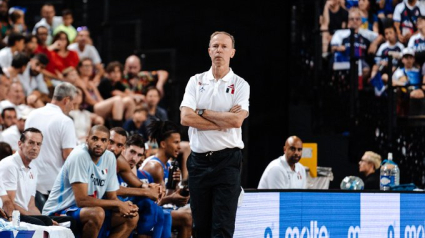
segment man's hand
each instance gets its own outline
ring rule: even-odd
[[[239,105],[234,105],[229,111],[229,112],[236,113],[240,112],[242,109],[243,108]]]
[[[176,181],[176,184],[179,184],[181,180],[181,172],[179,168],[177,168],[177,169],[173,174],[173,180]]]
[[[53,220],[52,221],[53,225],[55,226],[59,226],[59,223],[57,221]]]
[[[160,185],[158,184],[149,184],[147,188],[148,191],[147,196],[149,198],[154,201],[156,201],[160,198],[161,194],[161,190],[162,190]]]
[[[120,213],[123,217],[130,218],[134,217],[138,215],[138,207],[131,202],[132,201],[122,202],[120,200],[119,204],[118,209]]]
[[[175,192],[170,195],[170,199],[171,203],[176,205],[179,206],[183,206],[187,204],[189,200],[190,196],[186,196],[186,197],[180,195],[180,188],[178,188]]]
[[[414,90],[410,93],[410,97],[416,99],[420,99],[424,98],[424,92],[420,89],[416,89]]]

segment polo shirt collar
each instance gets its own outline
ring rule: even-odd
[[[13,153],[13,158],[19,166],[20,169],[26,169],[25,165],[24,165],[21,157],[18,151],[17,152],[16,151],[14,155]],[[31,167],[27,167],[30,169],[31,169]]]
[[[230,80],[233,76],[234,74],[231,68],[229,68],[229,72],[221,79],[225,82],[226,82]],[[215,79],[213,74],[212,71],[212,66],[207,73],[207,79],[210,80],[210,81]]]
[[[46,106],[47,107],[51,108],[49,109],[57,110],[63,113],[61,108],[60,107],[56,105],[51,103],[47,103]]]

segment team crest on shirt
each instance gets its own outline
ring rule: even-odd
[[[101,171],[102,173],[102,175],[106,175],[108,171],[109,170],[105,169]]]
[[[205,90],[205,87],[203,87],[210,84],[204,83],[203,83],[199,81],[198,84],[200,87],[199,91],[202,92],[206,91]]]
[[[229,93],[234,94],[235,90],[234,84],[229,85],[226,89],[226,93],[227,93],[231,92]]]

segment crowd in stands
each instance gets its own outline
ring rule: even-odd
[[[320,27],[322,34],[322,56],[328,63],[332,72],[342,71],[350,69],[350,58],[354,56],[358,63],[357,67],[360,80],[358,82],[360,91],[363,86],[373,88],[376,96],[386,95],[389,79],[396,88],[398,99],[397,114],[403,116],[408,114],[408,101],[423,100],[425,87],[422,85],[425,79],[425,1],[415,0],[327,0],[324,5],[323,12],[320,18]],[[354,50],[350,50],[350,37],[353,29],[354,35]],[[392,69],[389,69],[389,57],[391,60]],[[392,79],[389,78],[388,72],[392,73]]]
[[[132,228],[141,237],[148,235],[154,237],[170,237],[172,226],[179,231],[178,237],[190,237],[192,224],[191,213],[188,204],[189,199],[187,195],[180,195],[180,190],[170,191],[163,195],[168,176],[168,159],[175,160],[178,155],[169,153],[178,149],[184,161],[190,153],[189,142],[180,141],[180,136],[172,149],[167,148],[172,145],[167,143],[169,134],[161,135],[168,119],[167,110],[158,106],[165,93],[164,88],[168,78],[168,72],[164,70],[143,71],[140,58],[136,55],[129,55],[125,62],[113,61],[104,63],[93,42],[88,27],[84,26],[77,27],[73,25],[73,12],[69,9],[64,9],[60,16],[56,14],[55,5],[45,3],[40,10],[41,20],[31,28],[25,24],[25,7],[15,6],[10,8],[9,1],[0,0],[0,160],[7,158],[6,162],[0,164],[13,164],[16,171],[6,168],[0,169],[0,180],[8,181],[6,185],[0,182],[0,205],[10,216],[12,211],[18,209],[24,216],[32,216],[25,221],[40,225],[55,225],[64,219],[56,219],[57,214],[47,214],[52,220],[42,217],[44,202],[55,202],[49,200],[56,177],[63,173],[62,168],[75,147],[85,151],[86,142],[93,137],[93,133],[100,133],[106,129],[111,129],[109,149],[117,159],[120,188],[119,195],[126,198],[135,195],[122,187],[134,187],[156,189],[154,183],[164,187],[164,191],[158,190],[160,195],[142,194],[152,202],[137,200],[136,204],[153,207],[168,205],[167,211],[161,209],[161,221],[156,221],[158,214],[151,220]],[[76,227],[73,217],[66,212],[61,215],[67,215],[72,223],[71,227],[77,236],[81,234],[81,228]],[[182,171],[177,173],[178,181],[185,180],[188,174],[182,161]],[[140,167],[145,157],[161,157],[146,164],[146,171]],[[22,166],[25,171],[25,180],[16,179]],[[154,128],[156,137],[150,141],[150,128]],[[140,219],[147,208],[139,207]],[[103,216],[88,219],[94,221],[103,221]],[[149,182],[154,185],[143,186],[141,181]],[[88,145],[90,154],[97,151]],[[141,178],[141,172],[150,176]],[[172,126],[175,134],[179,129]],[[132,180],[137,174],[138,181]],[[135,175],[125,175],[129,171]],[[74,199],[79,203],[81,197]],[[130,164],[122,165],[123,161]],[[98,230],[99,235],[105,234]],[[3,178],[9,175],[9,180]]]

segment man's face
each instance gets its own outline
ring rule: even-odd
[[[384,32],[385,34],[385,39],[390,42],[395,42],[396,40],[396,36],[395,32],[393,28],[386,28]]]
[[[7,97],[7,93],[9,89],[10,85],[10,80],[6,77],[4,75],[0,75],[0,100],[3,100]]]
[[[0,15],[5,16],[9,15],[8,14],[8,6],[7,1],[3,0],[1,1],[0,2]]]
[[[303,145],[301,141],[296,139],[290,138],[287,145],[285,145],[284,150],[285,156],[288,162],[288,164],[292,165],[293,164],[298,163],[301,158]]]
[[[92,133],[87,139],[87,143],[90,155],[94,158],[99,158],[104,153],[108,146],[109,142],[109,133],[104,132],[97,130]]]
[[[36,34],[37,38],[44,44],[46,43],[48,36],[48,32],[47,28],[43,27],[39,27],[38,29],[37,27],[37,31]]]
[[[74,110],[74,104],[75,104],[77,100],[76,96],[75,94],[74,98],[66,97],[62,100],[66,100],[63,102],[65,103],[63,112],[65,115],[69,115],[69,112],[73,110]]]
[[[154,106],[158,105],[159,101],[160,101],[160,97],[158,92],[155,90],[149,90],[146,95],[146,101],[149,106]]]
[[[147,112],[145,111],[139,111],[135,113],[134,113],[133,117],[133,121],[136,123],[142,123],[146,121],[147,119]]]
[[[64,15],[63,18],[63,22],[65,26],[70,26],[73,22],[73,16],[69,14],[70,15]]]
[[[20,40],[15,42],[15,47],[16,45],[17,51],[18,51],[20,52],[24,50],[25,46],[25,42],[24,39],[22,39]]]
[[[410,55],[406,55],[402,57],[402,63],[404,64],[405,68],[408,68],[409,69],[413,67],[415,60],[414,56]]]
[[[55,10],[53,6],[43,6],[41,12],[41,16],[46,19],[46,21],[50,24],[52,23],[53,19],[53,18],[55,15]]]
[[[24,98],[24,94],[23,89],[21,85],[17,83],[13,83],[10,87],[9,91],[7,95],[7,99],[13,103],[13,104],[18,105],[22,102]]]
[[[41,134],[40,133],[32,132],[26,132],[26,138],[25,142],[19,141],[18,140],[18,145],[20,150],[25,157],[27,159],[32,160],[38,157],[41,148],[42,142],[43,139]]]
[[[216,66],[226,66],[230,65],[230,59],[234,57],[235,51],[232,44],[232,40],[228,35],[222,34],[217,34],[211,39],[209,48],[208,49],[209,55],[212,61],[212,64]]]
[[[110,142],[108,146],[108,150],[110,151],[117,157],[120,155],[124,148],[124,146],[126,142],[126,137],[117,133],[114,131],[110,131]]]
[[[141,70],[141,64],[139,60],[134,57],[131,57],[127,59],[125,63],[125,70],[127,74],[137,75]]]
[[[6,128],[10,127],[11,126],[16,124],[17,122],[17,115],[15,110],[5,110],[4,112],[4,116],[3,121]]]
[[[161,145],[165,151],[167,158],[176,158],[178,155],[180,151],[180,146],[181,138],[179,133],[172,133],[168,138],[161,142]]]
[[[34,53],[34,52],[36,49],[38,45],[37,40],[37,38],[36,37],[32,37],[30,41],[25,44],[26,51],[27,49],[30,53]]]
[[[88,43],[89,37],[89,32],[86,30],[82,30],[79,32],[78,33],[76,41],[78,42],[78,44],[82,45],[86,45]]]
[[[350,27],[355,28],[353,29],[358,30],[360,28],[361,24],[362,23],[360,14],[357,12],[353,12],[349,14],[349,23]]]
[[[16,124],[19,131],[21,133],[24,131],[25,127],[25,122],[26,120],[21,118],[19,119],[17,119]]]
[[[34,59],[34,58],[30,60],[30,75],[33,76],[37,76],[44,70],[46,66],[43,64],[37,59]]]
[[[370,171],[371,167],[375,166],[370,162],[367,159],[366,155],[365,154],[359,162],[359,172],[362,173]]]
[[[138,146],[132,145],[128,146],[130,147],[125,148],[123,155],[124,157],[130,165],[131,168],[135,168],[133,167],[140,162],[140,161],[144,156],[145,151],[144,148]]]

